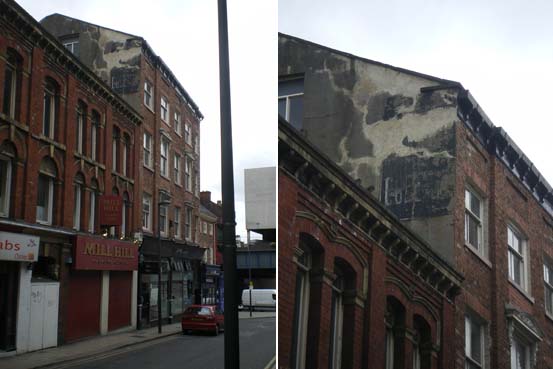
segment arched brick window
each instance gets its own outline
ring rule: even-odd
[[[46,137],[53,139],[55,139],[57,124],[58,126],[59,112],[59,94],[60,88],[56,81],[51,78],[46,77],[44,88],[43,107],[43,117],[42,134]]]
[[[18,120],[20,115],[21,86],[22,64],[23,58],[14,49],[8,48],[7,51],[4,78],[4,88],[2,112],[10,118]]]
[[[385,323],[386,321],[386,369],[399,369],[404,368],[405,361],[404,358],[405,322],[405,308],[397,299],[389,295],[387,299]]]
[[[38,177],[37,194],[37,202],[36,219],[38,223],[46,224],[50,225],[53,224],[53,210],[55,206],[55,180],[57,177],[57,169],[56,165],[52,159],[46,156],[41,163]]]

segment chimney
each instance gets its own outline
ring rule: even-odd
[[[217,206],[222,206],[222,201],[220,200],[217,201]]]
[[[201,192],[200,193],[200,198],[202,202],[211,202],[211,192],[209,191],[203,191]]]

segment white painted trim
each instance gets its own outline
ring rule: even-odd
[[[19,282],[17,317],[16,330],[16,348],[17,354],[28,352],[30,325],[31,292],[31,281],[32,271],[27,269],[28,263],[21,261],[19,275],[20,275]]]
[[[133,269],[132,274],[132,283],[131,304],[131,327],[136,327],[137,319],[137,303],[138,281],[138,271]]]
[[[100,334],[105,336],[108,332],[108,328],[109,306],[109,284],[110,278],[109,271],[102,271],[101,299],[100,322]]]

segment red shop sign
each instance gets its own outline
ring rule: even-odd
[[[104,195],[99,197],[99,222],[101,226],[120,226],[122,223],[122,218],[123,200],[121,196],[115,195]]]
[[[75,269],[82,270],[138,270],[138,247],[131,243],[117,240],[83,236],[76,236],[75,253]]]

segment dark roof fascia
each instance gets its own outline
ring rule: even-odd
[[[140,37],[136,37],[136,39],[140,40],[142,44],[142,49],[147,58],[152,61],[155,67],[159,68],[162,73],[173,84],[178,93],[182,96],[183,100],[187,103],[194,114],[199,121],[203,120],[204,117],[196,103],[194,101],[184,88],[168,66],[165,63],[160,56],[157,55],[144,38]]]
[[[20,33],[29,35],[26,37],[39,47],[51,54],[56,53],[56,61],[61,64],[66,64],[66,69],[82,82],[91,87],[93,91],[99,95],[133,122],[138,125],[142,123],[142,116],[115,92],[98,76],[93,72],[61,44],[57,38],[52,35],[42,27],[42,25],[13,0],[0,0],[0,14],[8,15],[8,19],[16,17],[25,23],[30,29],[25,31],[21,24],[16,25]],[[46,50],[48,45],[51,50]]]
[[[382,205],[379,201],[329,158],[306,139],[294,128],[289,123],[279,116],[278,131],[278,137],[279,141],[284,142],[308,162],[320,170],[325,172],[328,176],[334,178],[329,178],[336,186],[346,188],[352,193],[353,197],[358,203],[366,208],[368,212],[375,215],[383,225],[396,234],[403,240],[407,240],[409,244],[414,246],[417,252],[432,264],[459,289],[464,279],[462,275],[448,262],[435,252],[429,244],[408,228],[393,214]]]
[[[414,71],[398,67],[373,60],[361,57],[353,54],[338,50],[310,41],[304,39],[279,32],[279,37],[287,38],[299,42],[335,53],[344,56],[348,58],[355,59],[371,64],[385,68],[395,70],[395,71],[407,74],[421,78],[439,83],[443,85],[452,85],[457,86],[461,84],[455,81],[444,79]]]
[[[495,126],[491,120],[486,114],[469,91],[463,89],[458,96],[458,116],[478,140],[488,151],[491,155],[495,155],[524,187],[528,190],[549,216],[553,219],[553,189],[541,173],[519,147],[503,128]]]

